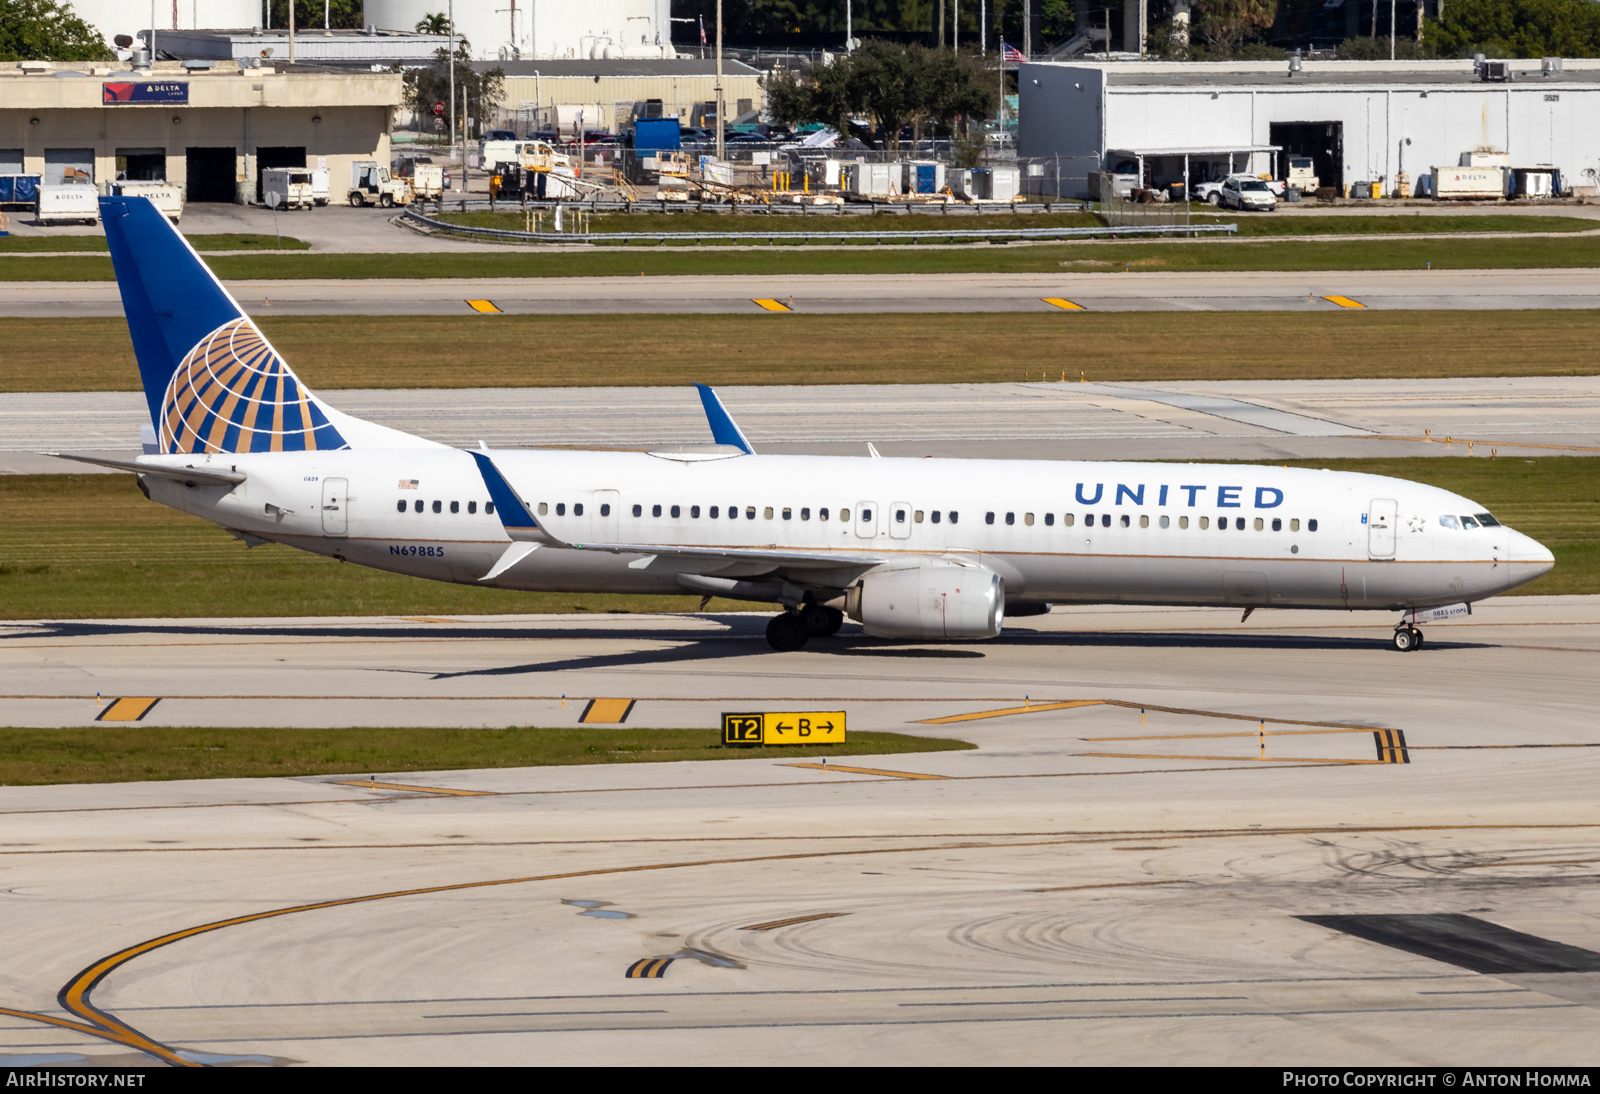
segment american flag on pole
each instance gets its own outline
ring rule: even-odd
[[[700,18],[699,29],[700,43],[703,47],[707,45],[707,38],[702,15]]]
[[[1022,63],[1027,61],[1028,59],[1023,53],[1014,47],[1002,41],[1001,45],[1002,61],[1009,63]]]

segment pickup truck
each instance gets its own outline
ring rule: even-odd
[[[1222,188],[1227,181],[1235,179],[1257,179],[1257,176],[1246,174],[1235,174],[1226,178],[1197,184],[1192,192],[1191,200],[1204,201],[1213,205],[1222,205]],[[1260,180],[1265,182],[1268,189],[1274,196],[1275,200],[1282,197],[1285,187],[1283,182],[1276,180]]]

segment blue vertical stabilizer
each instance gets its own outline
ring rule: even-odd
[[[160,453],[304,451],[349,447],[326,414],[173,225],[144,197],[100,198],[101,214]]]

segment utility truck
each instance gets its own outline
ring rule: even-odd
[[[372,161],[356,161],[352,166],[352,186],[348,195],[348,204],[357,208],[372,204],[387,208],[399,205],[410,205],[414,199],[414,192],[408,180],[393,178],[389,168]]]

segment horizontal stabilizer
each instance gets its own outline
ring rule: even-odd
[[[118,470],[171,479],[191,485],[236,485],[245,481],[247,476],[241,472],[230,470],[202,469],[191,467],[111,459],[66,453],[42,453],[53,457],[102,466]]]

